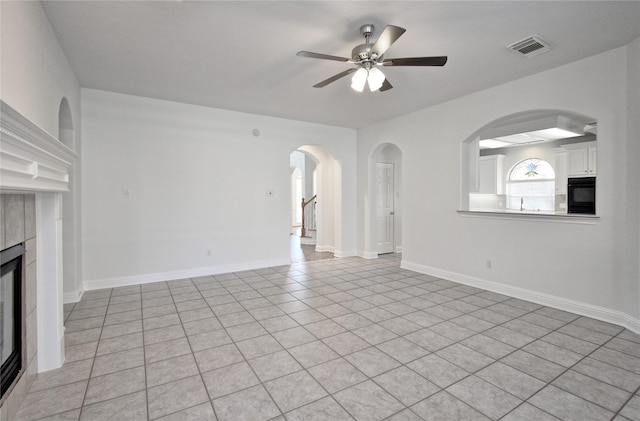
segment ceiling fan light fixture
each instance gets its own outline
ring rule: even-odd
[[[367,81],[368,73],[365,68],[360,68],[353,74],[351,88],[359,92],[362,92]]]
[[[369,87],[371,92],[379,90],[382,86],[386,77],[383,72],[378,69],[374,67],[369,70],[368,81]]]
[[[361,35],[365,36],[365,43],[357,46],[352,50],[351,58],[337,56],[306,51],[299,51],[296,55],[304,57],[344,62],[357,65],[313,85],[314,88],[321,88],[352,73],[352,80],[351,87],[358,92],[362,92],[367,81],[371,91],[386,91],[393,88],[382,72],[375,66],[443,66],[447,61],[447,56],[429,57],[422,57],[383,59],[385,53],[405,31],[405,29],[394,25],[387,25],[375,42],[369,42],[374,30],[374,24],[365,24],[360,29]]]

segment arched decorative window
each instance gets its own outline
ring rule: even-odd
[[[519,162],[513,166],[509,173],[507,181],[507,209],[526,211],[551,211],[555,210],[555,172],[550,164],[546,161],[534,158],[528,158]]]

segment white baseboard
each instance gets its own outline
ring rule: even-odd
[[[79,290],[72,292],[68,293],[64,293],[63,298],[63,304],[68,304],[80,302],[83,295],[84,291],[81,287]]]
[[[90,291],[94,290],[158,282],[205,276],[225,273],[245,271],[249,270],[286,265],[291,264],[290,260],[278,260],[258,261],[226,265],[208,267],[159,273],[155,273],[102,279],[92,280],[83,282],[84,291]]]
[[[640,320],[622,312],[569,299],[490,281],[436,268],[402,260],[401,268],[479,288],[546,306],[611,323],[624,327],[635,333],[640,333]]]
[[[373,252],[365,251],[360,250],[359,252],[358,250],[357,256],[366,259],[376,259],[378,258],[378,254],[377,252]]]
[[[368,251],[358,250],[357,254],[355,254],[359,257],[367,259],[376,259],[380,256],[379,255],[377,251],[372,251],[374,252]],[[394,253],[402,253],[402,247],[396,247]]]
[[[316,245],[316,249],[314,249],[318,252],[330,252],[335,254],[335,247],[330,245]]]
[[[334,252],[334,257],[339,258],[343,258],[357,256],[356,251],[354,250],[337,250],[337,248]]]

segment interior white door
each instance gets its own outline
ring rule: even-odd
[[[376,163],[376,203],[377,237],[377,254],[394,253],[394,165],[390,163]]]

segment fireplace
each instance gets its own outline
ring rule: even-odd
[[[0,398],[6,394],[23,367],[23,349],[22,345],[23,329],[23,305],[22,296],[23,286],[22,282],[23,268],[22,257],[25,252],[24,246],[20,244],[0,252],[1,271],[0,284],[0,354],[1,358],[0,377],[1,394]]]
[[[0,398],[0,419],[12,420],[38,373],[60,367],[64,359],[64,346],[62,272],[62,198],[63,192],[69,191],[69,168],[78,155],[62,143],[0,99],[0,148],[2,155],[0,162],[0,250],[7,250],[17,245],[22,245],[25,251],[21,258],[22,288],[14,288],[9,280],[15,275],[6,276],[2,273],[3,282],[7,279],[2,292],[2,365],[12,366],[9,350],[4,356],[4,348],[11,349],[20,340],[22,355],[14,360],[21,361],[21,370],[6,391],[3,372],[2,390],[4,394]],[[13,314],[13,304],[17,296],[5,299],[5,289],[8,298],[9,291],[21,293],[21,328],[9,327],[9,314]],[[21,332],[20,336],[13,336],[9,333]]]

